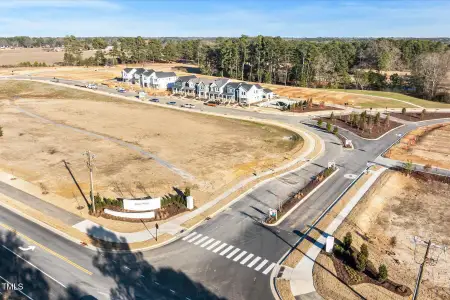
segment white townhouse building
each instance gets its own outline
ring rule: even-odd
[[[122,81],[127,82],[132,81],[133,77],[134,79],[134,74],[136,71],[136,69],[134,68],[124,68],[126,69],[122,70]]]
[[[173,86],[177,79],[176,73],[172,72],[154,72],[154,73],[150,75],[150,87],[157,89],[165,90],[166,89],[172,89]]]

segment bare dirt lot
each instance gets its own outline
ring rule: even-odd
[[[51,51],[47,51],[41,48],[17,48],[13,49],[4,49],[0,50],[0,65],[16,65],[22,62],[29,62],[34,63],[35,61],[39,63],[43,63],[44,62],[48,65],[52,65],[63,61],[64,51],[57,52]],[[94,49],[89,51],[83,51],[83,57],[86,58],[93,56],[95,53]]]
[[[35,82],[17,81],[0,81],[0,120],[4,135],[0,139],[0,168],[5,171],[67,198],[72,209],[84,201],[63,161],[65,161],[85,194],[88,195],[88,174],[82,152],[89,149],[96,154],[95,182],[97,191],[102,195],[117,197],[161,196],[173,191],[173,187],[182,189],[189,185],[198,207],[240,179],[282,163],[300,150],[302,146],[302,139],[292,131],[278,127],[243,121],[172,110],[151,105],[126,101],[85,91]],[[180,172],[187,173],[193,177],[182,177]]]
[[[369,258],[375,265],[386,264],[388,270],[389,278],[398,283],[403,284],[413,289],[419,266],[425,253],[426,246],[422,244],[414,244],[413,237],[418,236],[425,240],[431,239],[436,244],[450,244],[450,234],[448,230],[450,226],[450,185],[436,181],[427,181],[406,176],[398,172],[387,171],[378,181],[354,209],[344,223],[339,227],[334,236],[342,241],[346,232],[351,232],[353,237],[352,247],[359,248],[362,243],[366,243],[369,248]],[[326,299],[360,299],[352,292],[351,288],[368,299],[405,299],[379,286],[367,283],[354,285],[350,287],[344,285],[335,278],[336,272],[330,258],[321,253],[316,261],[324,267],[314,266],[314,277],[316,289]],[[434,247],[428,256],[438,261],[430,264],[425,270],[420,292],[419,299],[450,299],[450,255]]]
[[[385,154],[386,157],[402,161],[406,161],[410,160],[415,163],[435,167],[450,169],[450,123],[444,126],[429,130],[430,127],[421,127],[411,132],[402,139]]]

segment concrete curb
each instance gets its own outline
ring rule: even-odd
[[[323,181],[311,191],[293,207],[276,222],[272,224],[269,224],[264,222],[264,225],[272,227],[277,226],[287,217],[295,210],[305,201],[311,196],[320,188],[340,170],[339,168],[336,168],[332,174]]]

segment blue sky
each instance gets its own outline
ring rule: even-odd
[[[26,35],[31,36],[64,36],[70,34],[78,36],[139,36],[153,37],[164,36],[238,36],[245,34],[252,36],[260,34],[265,35],[290,37],[448,37],[450,33],[450,0],[380,0],[376,1],[366,0],[331,1],[321,0],[261,0],[257,1],[237,0],[199,0],[195,1],[155,0],[128,1],[123,0],[0,0],[0,36]]]

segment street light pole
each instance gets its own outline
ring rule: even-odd
[[[93,168],[94,166],[93,161],[95,157],[94,153],[93,155],[89,150],[83,154],[87,156],[87,160],[86,163],[89,170],[90,176],[90,196],[92,207],[93,213],[97,212],[96,211],[95,207],[94,194],[93,172]]]

